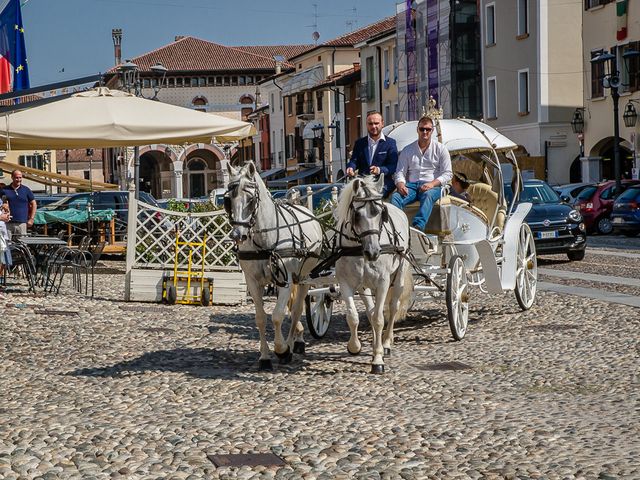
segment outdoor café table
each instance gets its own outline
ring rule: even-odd
[[[33,251],[34,255],[36,271],[36,275],[43,275],[47,258],[61,246],[66,246],[67,242],[57,237],[39,236],[21,236],[16,240],[20,243],[28,247]]]

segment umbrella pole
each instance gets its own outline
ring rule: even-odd
[[[139,146],[134,146],[134,174],[135,196],[136,200],[139,200],[140,196],[139,194],[140,192],[139,181],[140,183],[140,167],[139,150]]]

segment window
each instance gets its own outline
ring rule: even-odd
[[[202,77],[198,78],[198,86],[201,87],[205,87],[206,85],[206,79],[205,77]]]
[[[345,121],[345,144],[348,145],[349,145],[350,141],[350,127],[351,121],[348,117]]]
[[[397,48],[394,46],[392,51],[393,53],[394,78],[393,81],[394,84],[398,82],[398,74],[399,70],[398,65],[398,57]]]
[[[591,64],[591,98],[599,98],[604,97],[604,88],[602,82],[605,72],[605,68],[604,63],[600,62],[602,63]],[[596,57],[604,51],[602,50],[591,51],[591,57],[592,59]]]
[[[169,77],[171,78],[168,78],[168,87],[171,88],[175,87],[175,80],[177,80],[173,77]]]
[[[90,171],[88,170],[84,170],[83,173],[84,179],[86,180],[90,180]],[[73,203],[72,201],[70,204],[70,208]],[[86,203],[85,204],[86,206]]]
[[[279,110],[282,111],[283,109],[283,101],[282,94],[283,93],[279,92]]]
[[[150,88],[151,86],[151,79],[147,78],[145,78],[142,80],[143,88]]]
[[[230,78],[229,76],[225,76],[224,78],[223,76],[223,82],[224,86],[229,86],[230,84]]]
[[[518,113],[521,115],[527,114],[530,112],[529,101],[529,69],[518,70]]]
[[[362,135],[362,119],[360,115],[359,115],[355,118],[357,118],[356,123],[357,123],[356,127],[357,133],[357,138],[360,138]]]
[[[384,110],[384,120],[387,122],[391,123],[390,112],[390,105],[385,105]]]
[[[287,99],[287,112],[289,116],[293,115],[293,96],[288,96]]]
[[[318,90],[317,92],[316,90],[316,108],[317,112],[321,112],[323,109],[323,96],[324,92],[322,90]]]
[[[242,75],[238,77],[238,83],[240,86],[244,86],[246,82],[246,80],[245,76]]]
[[[334,104],[334,112],[336,113],[340,113],[341,109],[340,104],[340,94],[339,90],[335,90],[334,92],[333,90]]]
[[[496,77],[492,77],[487,79],[487,119],[493,119],[497,118],[497,92]]]
[[[215,85],[218,86],[222,86],[223,84],[223,78],[222,76],[219,76],[215,77]]]
[[[389,51],[390,50],[386,49],[383,52],[383,58],[384,80],[384,89],[388,89],[390,85],[390,81],[389,60]]]
[[[618,65],[623,65],[620,69],[622,86],[623,91],[628,92],[634,92],[640,90],[640,59],[637,55],[626,59],[622,56],[625,52],[632,51],[640,51],[640,42],[636,41],[616,48],[616,53]]]
[[[23,155],[19,156],[19,165],[29,167],[35,169],[44,170],[44,159],[43,155],[37,154],[33,155]]]
[[[607,4],[612,2],[614,0],[585,0],[585,9],[587,9],[594,8],[598,6]]]
[[[274,93],[271,93],[270,96],[270,111],[273,112],[275,111],[275,100]]]
[[[394,117],[393,121],[396,122],[400,121],[399,105],[400,104],[396,103],[394,105]]]
[[[341,148],[341,136],[340,125],[340,121],[335,121],[335,136],[334,138],[336,142],[336,148]]]
[[[183,79],[182,77],[178,77],[177,79],[176,77],[176,86],[178,87],[182,87],[183,85]]]
[[[518,37],[523,37],[528,36],[529,30],[529,20],[528,16],[529,0],[518,0],[517,8],[518,26]]]
[[[496,44],[495,18],[495,4],[492,3],[485,6],[485,35],[486,33],[485,42],[486,46],[490,46]]]
[[[231,79],[231,85],[233,86],[237,86],[238,84],[238,77],[236,76],[232,76]]]

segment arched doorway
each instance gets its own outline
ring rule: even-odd
[[[207,165],[203,159],[197,157],[189,160],[188,164],[189,176],[189,194],[190,198],[202,197],[207,195],[205,171],[207,169]]]
[[[139,189],[151,194],[155,199],[168,198],[172,195],[171,180],[172,161],[164,148],[155,145],[141,148],[140,155],[140,166],[139,174],[140,180]]]
[[[614,142],[613,137],[604,138],[594,146],[591,151],[591,155],[601,157],[601,178],[609,180],[615,179],[614,152]],[[633,160],[632,153],[627,146],[628,142],[622,138],[619,139],[619,149],[621,172],[621,178],[631,178],[631,174],[633,166]]]

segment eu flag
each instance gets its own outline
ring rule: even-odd
[[[20,0],[10,0],[5,7],[0,13],[0,93],[28,89],[30,85],[29,80],[28,69],[24,37],[24,30],[21,13]]]

